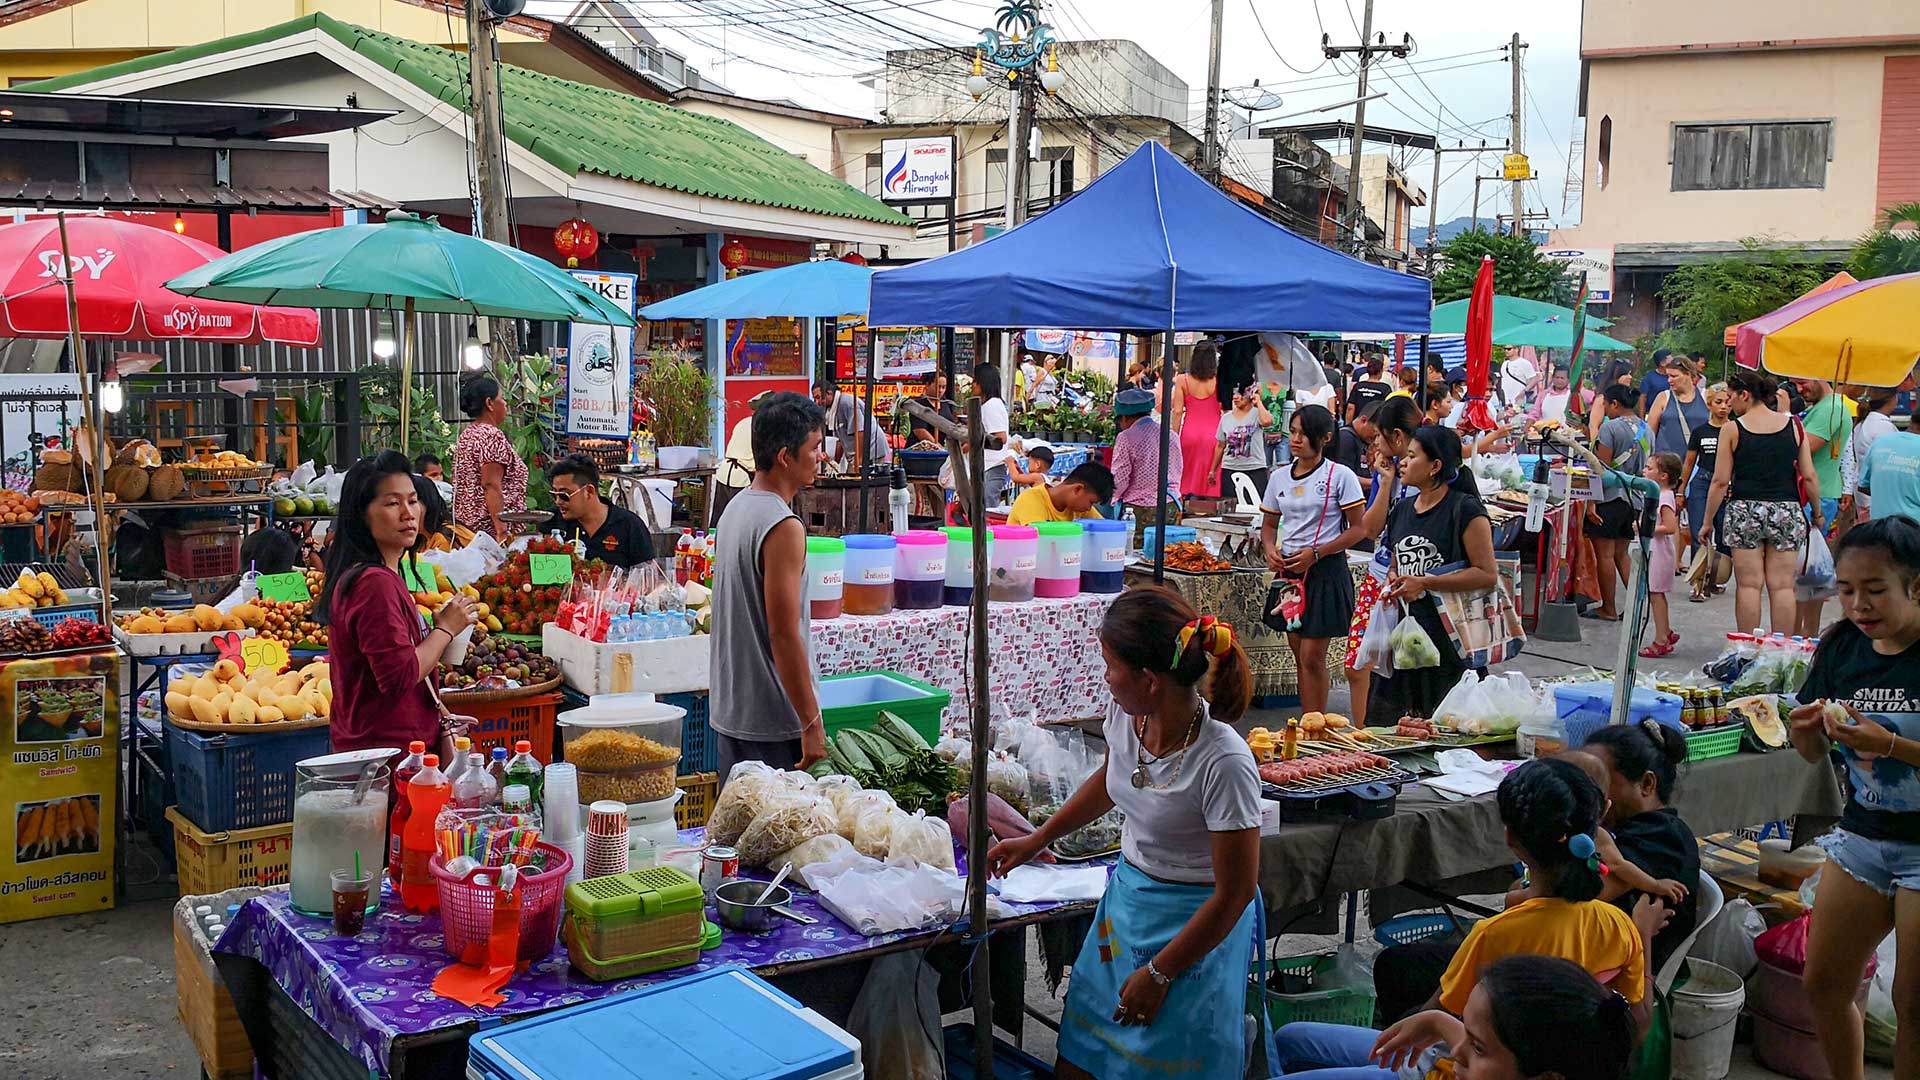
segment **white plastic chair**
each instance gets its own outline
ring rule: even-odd
[[[1700,881],[1696,896],[1696,920],[1694,928],[1675,950],[1656,975],[1656,985],[1662,994],[1669,992],[1692,946],[1704,928],[1720,913],[1724,906],[1724,895],[1715,880],[1703,869],[1700,874]]]
[[[1237,499],[1236,512],[1250,514],[1258,511],[1263,497],[1246,474],[1239,472],[1231,472],[1232,483]]]

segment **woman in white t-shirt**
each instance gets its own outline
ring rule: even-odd
[[[1223,498],[1233,498],[1232,473],[1246,474],[1256,492],[1264,492],[1268,479],[1268,458],[1263,429],[1274,420],[1261,401],[1257,389],[1251,386],[1240,386],[1233,391],[1231,409],[1222,415],[1218,425],[1213,467],[1220,475],[1220,491]]]
[[[982,401],[982,425],[987,438],[986,461],[1000,461],[986,469],[984,476],[984,506],[993,507],[1007,503],[1010,481],[1004,454],[995,450],[995,439],[999,440],[999,447],[1004,448],[1010,432],[1010,420],[1007,406],[1002,398],[1000,372],[993,364],[982,362],[973,370],[974,392]]]
[[[1059,1031],[1057,1075],[1061,1080],[1138,1075],[1140,1060],[1162,1061],[1169,1072],[1211,1077],[1241,1074],[1246,1046],[1243,995],[1249,951],[1264,935],[1257,889],[1260,782],[1249,747],[1230,725],[1242,716],[1251,698],[1251,669],[1229,626],[1198,614],[1185,598],[1167,587],[1129,588],[1108,607],[1099,634],[1112,699],[1105,723],[1107,761],[1035,833],[995,844],[987,854],[990,877],[1000,877],[1039,854],[1047,845],[1116,809],[1123,815],[1121,855],[1075,963]]]
[[[1308,713],[1326,709],[1330,681],[1325,662],[1330,638],[1347,634],[1355,608],[1353,584],[1343,553],[1367,535],[1361,523],[1366,498],[1353,471],[1325,456],[1336,431],[1331,413],[1319,405],[1306,405],[1294,412],[1288,437],[1292,461],[1271,474],[1264,496],[1261,531],[1268,566],[1277,575],[1269,591],[1265,624],[1285,634],[1296,659],[1301,707]]]

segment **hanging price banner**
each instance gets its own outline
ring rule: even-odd
[[[547,586],[567,584],[574,580],[574,560],[571,554],[534,553],[529,555],[530,582],[536,586]]]

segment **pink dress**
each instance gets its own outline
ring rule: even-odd
[[[1217,389],[1205,397],[1194,396],[1192,379],[1182,374],[1180,385],[1184,394],[1184,412],[1178,436],[1182,454],[1182,467],[1180,488],[1182,495],[1215,498],[1221,494],[1219,471],[1212,466],[1222,412]]]
[[[1649,593],[1666,593],[1670,591],[1675,578],[1677,554],[1676,549],[1676,534],[1653,536],[1650,541],[1647,575]],[[1663,513],[1676,512],[1676,498],[1672,491],[1663,489],[1660,496],[1660,508]]]

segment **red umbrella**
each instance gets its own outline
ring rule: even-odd
[[[1466,364],[1467,404],[1460,426],[1467,431],[1492,430],[1496,425],[1487,404],[1491,362],[1494,284],[1494,262],[1490,256],[1483,256],[1470,297],[1466,321]]]
[[[161,283],[227,255],[219,247],[169,231],[120,219],[100,217],[68,217],[67,231],[82,337],[147,340],[181,339],[251,344],[273,342],[311,349],[319,344],[319,316],[312,309],[271,307],[189,298],[163,288]],[[0,267],[13,267],[0,286],[0,336],[27,338],[65,338],[69,332],[67,297],[59,279],[63,263],[58,220],[48,217],[0,227]]]

